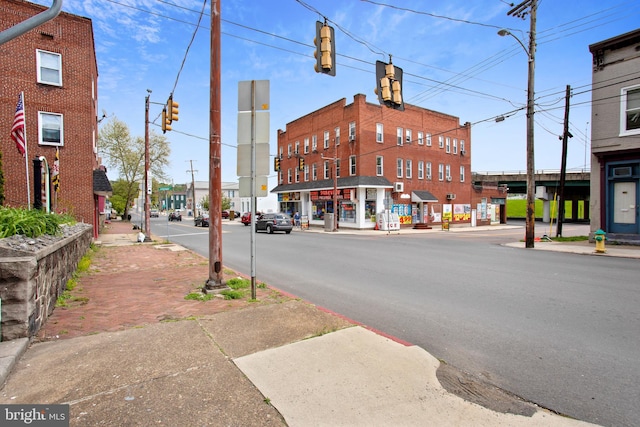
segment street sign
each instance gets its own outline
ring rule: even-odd
[[[162,191],[168,191],[172,190],[172,187],[170,186],[166,186],[168,187],[161,187],[157,190]]]

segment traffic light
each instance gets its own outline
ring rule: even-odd
[[[299,171],[304,171],[305,163],[305,161],[303,157],[299,157],[298,160],[298,167]]]
[[[404,104],[402,94],[402,79],[403,73],[402,69],[393,65],[390,57],[390,61],[388,64],[380,61],[376,61],[376,73],[377,85],[375,91],[374,91],[378,96],[380,104],[402,111],[404,111]]]
[[[162,116],[161,118],[163,135],[168,130],[170,131],[171,129],[170,122],[168,119],[167,114],[167,110],[165,106],[162,111]]]
[[[317,61],[314,67],[316,72],[335,76],[335,50],[334,29],[325,23],[318,21],[316,23],[316,36],[314,40],[314,44],[316,48],[314,55]]]
[[[167,114],[169,123],[170,125],[173,121],[177,121],[179,120],[178,113],[179,115],[179,111],[178,109],[179,105],[177,102],[173,101],[172,96],[170,96],[167,103]]]
[[[280,170],[280,159],[279,157],[275,157],[274,160],[274,171],[279,172]]]

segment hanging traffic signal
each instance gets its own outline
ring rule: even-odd
[[[390,61],[388,64],[380,61],[376,61],[376,75],[377,83],[375,91],[374,91],[378,96],[380,104],[402,111],[404,111],[404,104],[402,94],[402,79],[403,73],[402,69],[393,65],[390,56]]]
[[[298,167],[299,171],[304,171],[305,163],[304,157],[299,157],[298,160]]]
[[[171,127],[170,122],[167,116],[167,110],[165,106],[162,111],[161,123],[162,127],[163,134],[171,130]]]
[[[318,21],[316,23],[316,36],[314,40],[314,44],[316,48],[314,55],[317,61],[314,67],[316,72],[335,76],[335,50],[334,29],[325,23]]]
[[[275,157],[274,160],[274,171],[279,172],[281,168],[280,165],[280,159],[279,157]]]
[[[179,113],[179,109],[178,111],[179,104],[172,99],[172,96],[170,96],[167,103],[167,113],[169,124],[170,124],[174,121],[178,121],[179,119],[178,115]]]

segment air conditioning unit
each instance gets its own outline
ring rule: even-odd
[[[447,200],[452,200],[456,199],[456,195],[452,193],[450,193],[446,195]]]
[[[460,151],[460,153],[462,156],[466,155],[466,151],[464,149]]]
[[[452,177],[451,176],[447,176],[446,179],[446,181],[450,182],[451,180],[452,182]]]
[[[349,135],[349,142],[351,142],[355,141],[355,135]]]
[[[404,183],[402,182],[395,182],[394,185],[394,192],[400,192],[400,193],[404,191]]]

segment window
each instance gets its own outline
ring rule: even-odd
[[[403,163],[403,159],[399,158],[397,160],[397,170],[396,175],[397,173],[397,178],[402,178],[403,176],[403,168],[404,170]]]
[[[335,129],[335,142],[336,146],[339,145],[340,145],[340,129],[341,128],[337,127]]]
[[[399,127],[397,129],[397,144],[398,146],[402,146],[403,144],[403,128]]]
[[[296,167],[295,169],[294,167],[295,173],[295,181],[297,184],[300,180],[300,171],[298,167]]]
[[[292,145],[290,142],[287,147],[287,153],[288,157],[291,157],[292,153]]]
[[[465,182],[465,166],[460,165],[460,182]]]
[[[278,178],[279,184],[283,184],[283,171],[278,171]]]
[[[446,153],[450,153],[451,151],[451,139],[450,137],[446,137]]]
[[[432,176],[432,166],[431,162],[426,162],[426,178],[427,180],[431,180]]]
[[[422,131],[418,131],[417,137],[418,139],[418,145],[424,145],[424,135]]]
[[[309,167],[310,166],[306,165],[304,167],[304,181],[307,182],[309,181]]]
[[[444,138],[443,136],[439,136],[439,148],[444,148]]]
[[[376,126],[376,142],[381,143],[383,143],[383,124],[379,123],[377,123]]]
[[[57,53],[54,53],[41,50],[36,50],[37,74],[37,79],[38,83],[60,86],[62,86],[61,59],[61,55]]]
[[[405,136],[405,143],[410,144],[412,141],[412,132],[410,129],[406,129]]]
[[[337,159],[335,163],[336,171],[336,177],[340,178],[340,159]]]
[[[288,172],[287,183],[290,184],[292,179],[292,171],[290,167],[287,171]]]
[[[313,135],[312,138],[312,146],[311,148],[313,152],[317,152],[317,135]]]
[[[412,161],[411,159],[407,159],[405,163],[406,169],[406,178],[412,178]]]
[[[313,181],[317,181],[317,165],[315,162],[312,167],[312,179]]]
[[[295,143],[295,154],[300,154],[299,150],[300,144],[299,140],[298,142],[297,140]]]
[[[446,177],[449,182],[451,179],[451,168],[449,164],[447,164],[446,167]]]
[[[465,151],[465,142],[464,140],[460,140],[460,150],[462,154],[463,154],[467,153]]]
[[[353,155],[349,157],[350,169],[350,174],[351,176],[355,176],[356,174],[356,157],[357,156]]]
[[[356,122],[350,122],[349,125],[349,141],[355,141],[356,133]]]
[[[309,152],[309,138],[305,138],[304,141],[304,154],[308,154]]]
[[[439,179],[439,181],[443,181],[444,179],[444,164],[442,164],[440,163],[438,167]]]
[[[635,87],[623,88],[621,92],[621,124],[620,135],[633,135],[640,134],[640,86],[633,86]]]
[[[324,179],[329,179],[329,162],[330,161],[326,160],[324,162]]]
[[[418,167],[418,179],[424,179],[424,162],[422,161],[418,161],[417,165]]]
[[[324,149],[328,149],[329,147],[330,132],[328,131],[324,131]]]
[[[379,176],[383,176],[383,156],[377,156],[376,159],[376,175]]]
[[[426,144],[427,146],[431,146],[432,144],[432,135],[429,133],[427,133],[426,136]]]
[[[453,141],[453,154],[457,154],[458,152],[458,142],[457,138],[454,138]]]
[[[281,145],[279,148],[279,158],[282,159],[283,155],[283,148]]]
[[[38,112],[38,135],[39,139],[38,141],[40,145],[55,145],[62,146],[64,145],[63,130],[63,116],[59,114],[42,112]]]

